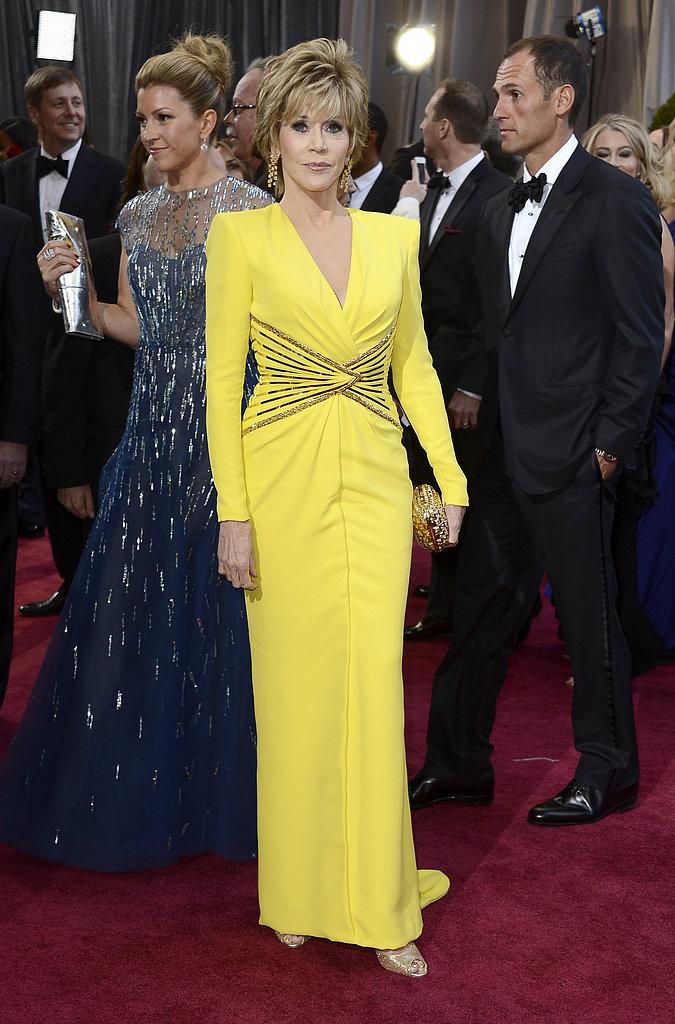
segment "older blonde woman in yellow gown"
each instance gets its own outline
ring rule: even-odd
[[[286,945],[299,946],[311,935],[374,948],[385,968],[416,977],[428,969],[414,942],[422,930],[422,907],[446,894],[449,880],[439,871],[417,870],[407,793],[401,664],[403,622],[411,553],[411,491],[397,410],[387,383],[390,367],[396,394],[427,451],[441,487],[452,538],[455,543],[467,499],[466,484],[455,458],[440,388],[429,355],[421,317],[417,222],[342,208],[336,196],[367,136],[367,86],[344,41],[316,40],[292,48],[269,64],[259,92],[257,143],[282,198],[279,204],[244,214],[232,213],[214,218],[207,246],[207,430],[220,519],[219,569],[236,586],[246,587],[258,742],[258,795],[260,923],[271,927]],[[257,363],[258,381],[242,418],[242,391],[249,350]]]

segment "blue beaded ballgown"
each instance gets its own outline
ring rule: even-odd
[[[175,194],[163,186],[130,202],[121,213],[119,224],[141,328],[129,417],[123,438],[102,474],[100,510],[17,734],[0,769],[0,842],[42,858],[100,871],[135,870],[169,864],[184,855],[209,851],[236,858],[255,856],[255,742],[248,642],[243,593],[218,576],[216,500],[205,435],[205,239],[214,214],[266,205],[270,197],[249,185],[227,177],[207,189]]]

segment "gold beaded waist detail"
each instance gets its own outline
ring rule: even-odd
[[[391,340],[396,327],[395,323],[380,341],[348,362],[340,363],[322,353],[251,316],[251,339],[258,366],[259,379],[243,419],[242,435],[339,395],[351,399],[400,428],[387,383]]]

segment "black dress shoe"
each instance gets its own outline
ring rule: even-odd
[[[29,603],[19,607],[19,611],[22,616],[29,617],[35,617],[55,615],[60,614],[64,606],[69,589],[66,584],[62,584],[60,588],[49,597],[43,600]]]
[[[19,517],[17,528],[18,535],[21,537],[31,539],[37,539],[43,537],[45,534],[45,527],[38,524],[28,522]]]
[[[527,819],[530,823],[547,826],[584,824],[598,821],[610,814],[628,811],[637,804],[638,784],[617,791],[605,792],[574,778],[558,795],[530,809]]]
[[[413,592],[414,596],[425,598],[429,598],[430,586],[420,585],[415,587]]]
[[[415,641],[419,641],[428,640],[450,635],[450,624],[445,620],[432,620],[422,619],[413,625],[404,627],[404,640]]]
[[[450,801],[464,805],[486,805],[492,803],[494,795],[494,782],[478,783],[460,783],[429,777],[422,771],[409,782],[409,792],[410,804],[413,809],[418,809],[430,806],[439,802]]]

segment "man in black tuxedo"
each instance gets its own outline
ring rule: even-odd
[[[43,450],[45,479],[49,490],[56,493],[57,503],[52,510],[53,520],[58,517],[60,537],[69,538],[72,550],[79,552],[84,548],[94,517],[98,510],[99,480],[103,467],[121,439],[126,423],[132,383],[135,349],[106,337],[100,342],[63,335],[60,352],[49,387],[43,394]],[[121,241],[118,233],[91,240],[89,245],[94,283],[99,301],[110,303],[117,302]]]
[[[25,216],[0,204],[0,706],[5,694],[12,652],[15,568],[17,544],[17,486],[25,473],[29,446],[36,441],[40,420],[40,380],[44,334],[42,287],[36,264],[30,220]]]
[[[633,807],[638,797],[638,762],[631,693],[629,656],[616,611],[616,584],[610,548],[616,474],[631,465],[646,423],[658,378],[664,331],[664,299],[660,217],[648,190],[634,179],[584,152],[572,134],[572,126],[587,92],[584,59],[568,41],[546,36],[521,40],[509,49],[496,75],[496,109],[505,151],[525,157],[524,181],[486,203],[479,229],[476,259],[486,340],[494,362],[486,386],[497,388],[499,417],[489,450],[469,493],[472,506],[458,566],[452,647],[434,682],[425,766],[410,785],[414,808],[443,800],[482,804],[492,800],[491,729],[514,638],[526,617],[544,571],[551,582],[575,680],[572,720],[575,744],[580,756],[573,780],[560,793],[529,810],[528,821],[541,825],[584,824]]]
[[[438,85],[426,108],[422,126],[425,153],[441,171],[432,177],[423,202],[418,206],[414,181],[404,184],[397,212],[418,207],[421,222],[420,269],[424,323],[434,366],[439,377],[449,414],[457,457],[469,481],[476,475],[489,441],[489,432],[496,415],[495,403],[482,407],[481,401],[486,364],[477,281],[472,264],[479,216],[486,201],[512,184],[510,179],[492,167],[480,148],[489,119],[489,107],[481,90],[471,83],[459,80],[445,80]],[[458,548],[433,556],[429,602],[425,618],[405,630],[406,639],[413,640],[437,636],[447,628],[452,606]],[[430,475],[425,466],[421,471],[422,477]]]
[[[69,69],[44,66],[32,74],[26,83],[25,92],[29,115],[38,128],[41,145],[4,163],[0,168],[0,201],[28,215],[32,221],[35,246],[39,250],[45,242],[45,212],[49,209],[59,209],[83,218],[88,238],[95,238],[112,231],[120,199],[120,182],[125,169],[121,162],[92,149],[81,140],[85,129],[85,110],[80,83]],[[22,615],[54,614],[60,611],[82,550],[82,544],[74,540],[79,534],[71,528],[63,529],[66,523],[54,489],[46,488],[45,509],[55,563],[64,581],[59,591],[44,601],[37,601],[22,607]],[[55,379],[68,390],[68,377],[60,371],[59,362],[67,353],[68,339],[63,339],[63,324],[60,316],[50,315],[43,370],[43,397],[53,388]],[[42,301],[49,306],[45,295]]]
[[[384,168],[381,158],[381,152],[388,130],[388,124],[384,113],[379,106],[372,102],[368,104],[369,138],[358,164],[354,166],[351,172],[355,187],[354,191],[350,193],[349,206],[372,212],[391,213],[398,201],[403,180]]]

